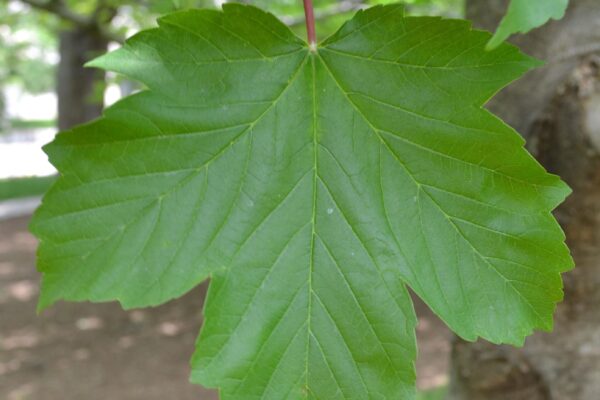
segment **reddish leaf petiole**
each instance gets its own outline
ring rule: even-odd
[[[304,6],[306,21],[308,42],[310,47],[311,51],[316,52],[317,44],[315,26],[314,10],[312,0],[304,0]]]

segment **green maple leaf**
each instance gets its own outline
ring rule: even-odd
[[[511,0],[507,13],[501,22],[495,34],[488,43],[487,48],[492,49],[496,47],[514,33],[526,33],[535,28],[543,25],[551,19],[561,19],[564,15],[570,0]]]
[[[414,393],[415,319],[407,284],[458,334],[469,341],[481,337],[496,343],[520,344],[534,328],[551,329],[554,306],[562,297],[560,273],[573,265],[562,232],[550,213],[570,192],[566,185],[543,169],[525,150],[518,134],[481,107],[494,92],[538,64],[508,44],[488,53],[484,48],[491,35],[471,29],[466,21],[405,17],[400,5],[380,6],[359,12],[314,53],[276,18],[253,7],[226,4],[223,12],[200,10],[176,13],[160,19],[158,28],[137,34],[122,48],[91,63],[143,82],[149,89],[125,99],[108,109],[103,118],[60,135],[45,149],[62,175],[35,215],[32,228],[40,240],[39,268],[43,275],[41,309],[60,299],[102,301],[119,300],[125,308],[157,305],[181,295],[211,276],[203,329],[192,362],[192,382],[221,389],[222,399],[300,399],[411,399]]]

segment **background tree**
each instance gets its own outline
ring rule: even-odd
[[[97,89],[102,87],[105,79],[104,73],[82,67],[86,62],[108,50],[108,46],[111,41],[119,41],[123,39],[109,30],[108,26],[117,13],[117,7],[108,1],[100,0],[92,2],[86,1],[82,2],[75,8],[65,1],[61,0],[38,1],[34,0],[23,0],[24,3],[36,9],[51,13],[60,19],[58,38],[60,59],[58,67],[57,82],[58,106],[58,124],[61,131],[99,116],[103,108],[103,97]]]
[[[4,22],[11,27],[17,18],[26,19],[45,17],[42,27],[53,32],[58,43],[59,62],[56,77],[56,90],[58,98],[58,126],[61,131],[98,117],[104,108],[103,95],[106,84],[105,73],[96,69],[84,68],[85,63],[107,51],[110,43],[121,43],[129,32],[151,25],[153,20],[162,13],[171,11],[176,8],[175,3],[169,0],[150,1],[136,0],[127,1],[105,0],[86,0],[82,1],[64,0],[14,0],[28,6],[22,13],[5,14],[13,20]],[[214,3],[208,0],[188,0],[175,2],[181,7],[204,6]],[[41,74],[35,79],[42,80],[52,75]],[[116,18],[120,17],[120,23],[115,23]],[[6,0],[2,6],[6,8]],[[33,30],[41,29],[35,26]]]
[[[598,310],[600,303],[600,216],[600,6],[597,0],[573,0],[565,18],[514,40],[524,51],[548,62],[546,67],[535,71],[511,86],[492,101],[489,108],[527,137],[530,149],[549,170],[563,177],[575,191],[557,214],[565,230],[577,267],[565,276],[565,302],[559,305],[553,333],[538,333],[529,338],[523,350],[481,342],[470,344],[457,340],[454,345],[451,372],[453,376],[451,399],[489,400],[586,400],[597,398],[600,391],[600,314]],[[480,27],[494,29],[507,7],[508,0],[468,0],[466,15]]]

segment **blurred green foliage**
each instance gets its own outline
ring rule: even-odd
[[[15,83],[21,85],[28,93],[40,93],[47,92],[53,89],[55,72],[57,39],[55,33],[57,26],[57,21],[51,16],[44,13],[34,13],[24,12],[17,7],[12,7],[6,2],[0,2],[0,88],[9,83]]]

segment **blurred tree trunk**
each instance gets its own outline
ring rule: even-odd
[[[57,80],[58,114],[58,123],[60,131],[69,129],[76,125],[87,122],[100,116],[102,112],[105,81],[105,73],[97,69],[84,69],[84,64],[94,58],[106,52],[111,41],[122,42],[122,38],[110,29],[110,23],[117,14],[118,8],[118,3],[105,0],[95,0],[94,11],[87,15],[81,14],[70,8],[71,3],[64,0],[20,0],[34,9],[49,13],[60,19],[68,27],[59,32],[59,53],[60,57]]]
[[[60,60],[58,70],[57,88],[58,104],[58,124],[60,130],[70,129],[74,126],[91,120],[100,116],[103,109],[103,97],[105,82],[105,73],[98,69],[84,68],[84,64],[88,61],[107,51],[109,42],[96,26],[76,26],[66,30],[61,31],[59,35],[60,45]]]
[[[600,398],[600,111],[600,0],[572,0],[566,18],[513,40],[529,54],[548,61],[547,66],[531,73],[502,92],[489,104],[490,108],[526,137],[529,149],[551,172],[561,175],[573,189],[574,193],[556,213],[564,229],[577,266],[575,270],[565,275],[565,301],[557,309],[554,333],[537,333],[528,339],[524,348],[518,349],[506,346],[494,346],[482,341],[472,344],[456,339],[453,345],[450,400],[590,400]],[[480,27],[493,31],[507,6],[508,0],[467,0],[467,15]]]

